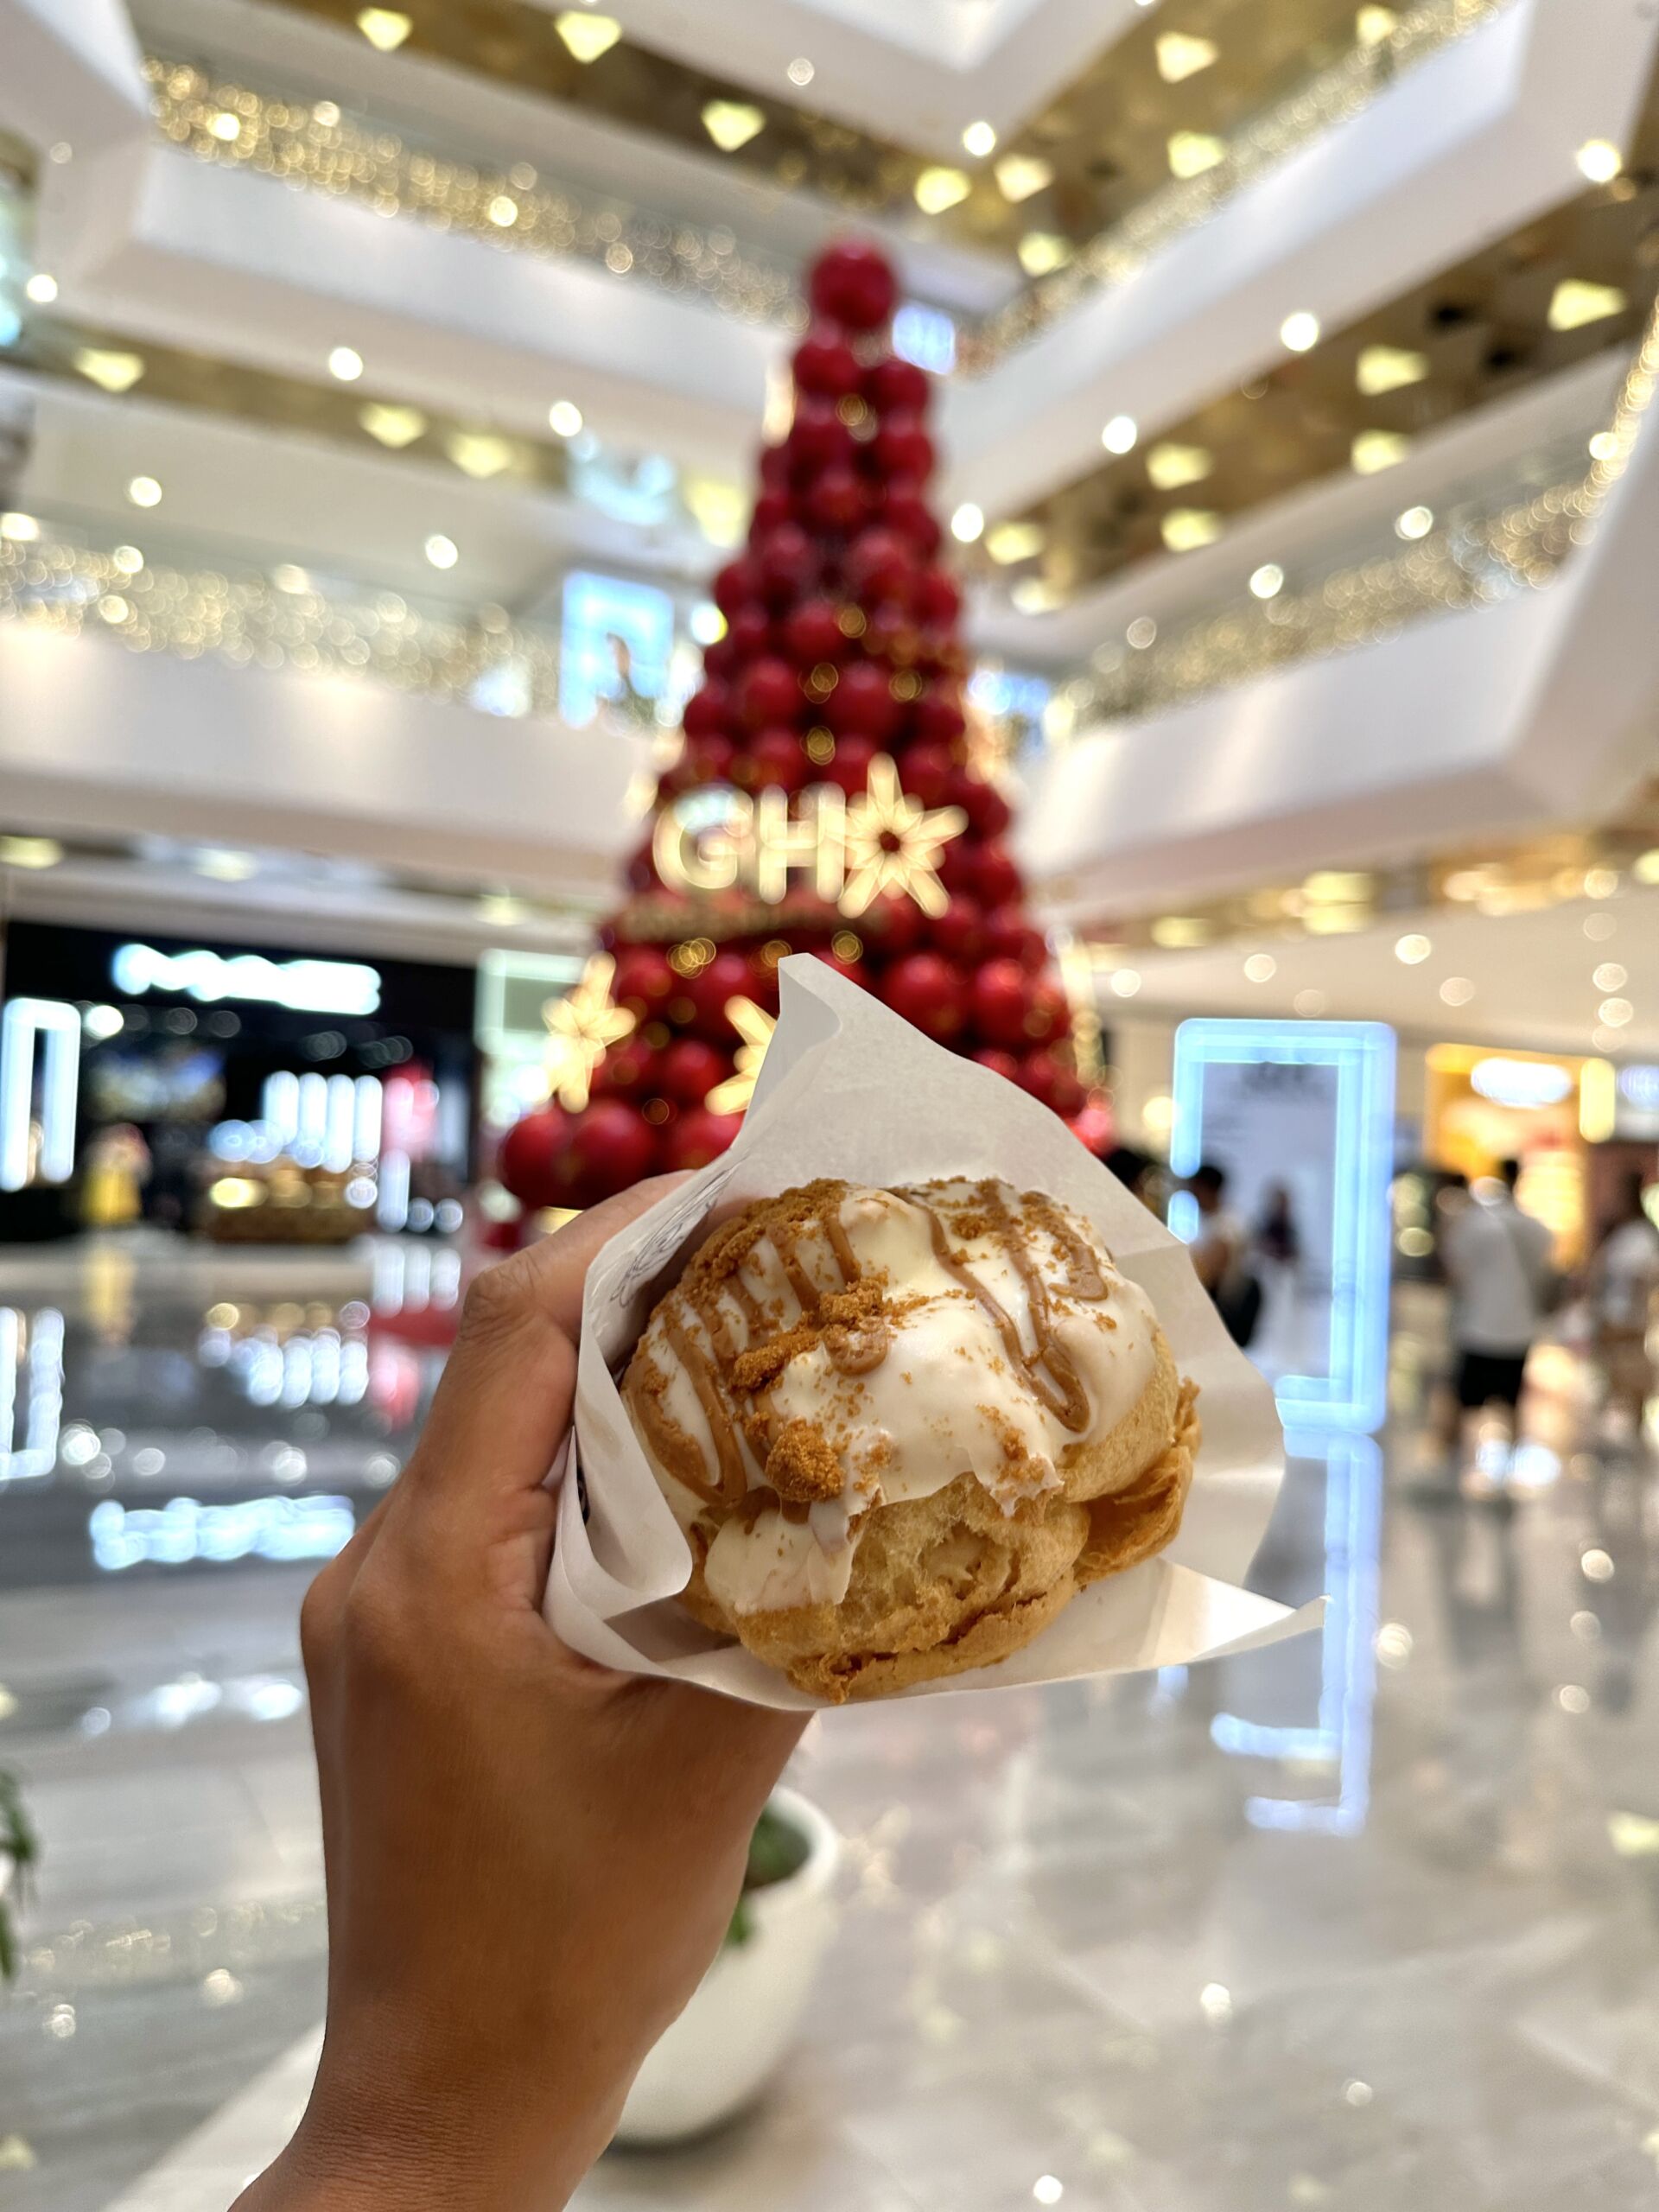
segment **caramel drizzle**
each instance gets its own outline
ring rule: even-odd
[[[671,1311],[666,1317],[665,1327],[670,1344],[690,1376],[710,1431],[715,1454],[717,1484],[711,1487],[697,1454],[697,1479],[689,1485],[710,1503],[738,1503],[748,1488],[748,1474],[738,1432],[721,1389],[721,1376],[680,1320]]]
[[[998,1236],[1027,1294],[1034,1349],[1029,1357],[1025,1351],[1017,1325],[994,1293],[952,1249],[945,1224],[931,1206],[915,1200],[928,1218],[933,1252],[943,1269],[978,1302],[996,1330],[1013,1363],[1026,1373],[1036,1395],[1069,1431],[1080,1434],[1087,1427],[1091,1415],[1087,1395],[1071,1356],[1054,1334],[1046,1287],[1030,1253],[995,1183],[988,1179],[976,1187],[978,1198],[993,1219]]]

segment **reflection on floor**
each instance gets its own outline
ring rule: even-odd
[[[970,2212],[1045,2202],[1118,2212],[1252,2212],[1287,2206],[1621,2212],[1659,2197],[1659,1707],[1649,1631],[1659,1590],[1655,1464],[1635,1442],[1602,1443],[1591,1379],[1565,1352],[1540,1358],[1523,1450],[1459,1482],[1425,1441],[1424,1399],[1444,1357],[1433,1296],[1416,1292],[1396,1315],[1395,1421],[1386,1442],[1301,1436],[1257,1579],[1287,1599],[1332,1592],[1325,1635],[1187,1675],[892,1706],[832,1717],[806,1743],[796,1776],[849,1840],[846,1915],[798,2069],[749,2120],[688,2152],[609,2157],[582,2195],[593,2211]],[[294,1617],[310,1564],[393,1475],[431,1389],[454,1268],[442,1252],[391,1246],[378,1258],[180,1258],[131,1248],[0,1263],[0,1299],[18,1384],[9,1438],[0,1392],[0,1764],[22,1770],[47,1847],[20,1988],[0,2011],[0,2196],[20,2212],[219,2212],[302,2096],[322,1983],[320,1862]]]

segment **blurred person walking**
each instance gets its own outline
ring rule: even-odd
[[[1195,1170],[1185,1184],[1199,1211],[1198,1229],[1191,1248],[1194,1268],[1235,1342],[1243,1348],[1250,1344],[1260,1320],[1263,1299],[1262,1284],[1249,1265],[1250,1234],[1243,1219],[1225,1205],[1227,1177],[1220,1167],[1206,1161]]]
[[[1643,1178],[1632,1171],[1622,1184],[1618,1211],[1592,1257],[1586,1278],[1593,1324],[1593,1349],[1606,1377],[1606,1408],[1618,1421],[1639,1433],[1643,1407],[1654,1378],[1647,1343],[1656,1294],[1659,1294],[1659,1230],[1643,1207]]]
[[[1441,1258],[1453,1295],[1452,1325],[1456,1353],[1455,1399],[1447,1448],[1456,1449],[1465,1417],[1495,1406],[1503,1411],[1513,1444],[1527,1358],[1543,1321],[1559,1301],[1559,1281],[1553,1262],[1553,1237],[1548,1227],[1515,1202],[1521,1164],[1513,1159],[1501,1162],[1497,1177],[1476,1187],[1474,1200],[1447,1224],[1441,1238]]]

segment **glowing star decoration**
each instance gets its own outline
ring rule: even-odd
[[[722,1115],[743,1112],[747,1109],[778,1020],[745,996],[736,995],[726,1001],[724,1012],[742,1040],[734,1055],[736,1072],[708,1091],[704,1103],[709,1111]]]
[[[843,830],[847,872],[838,905],[849,918],[863,913],[883,892],[893,890],[912,899],[935,918],[945,912],[950,901],[938,874],[942,847],[965,830],[968,817],[956,806],[929,810],[901,790],[896,766],[889,756],[879,755],[870,765],[867,791],[848,802]]]
[[[565,1109],[577,1113],[588,1105],[592,1077],[609,1047],[629,1036],[636,1025],[635,1014],[611,1001],[611,989],[615,963],[611,955],[600,953],[588,959],[579,983],[564,998],[548,1001],[542,1014],[551,1040],[549,1064],[551,1090]]]

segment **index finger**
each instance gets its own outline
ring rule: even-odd
[[[651,1179],[589,1209],[551,1236],[480,1274],[467,1293],[459,1335],[402,1485],[416,1509],[434,1510],[438,1501],[465,1510],[480,1500],[506,1499],[540,1490],[568,1427],[573,1407],[582,1290],[588,1268],[607,1240],[684,1180],[683,1175]]]

